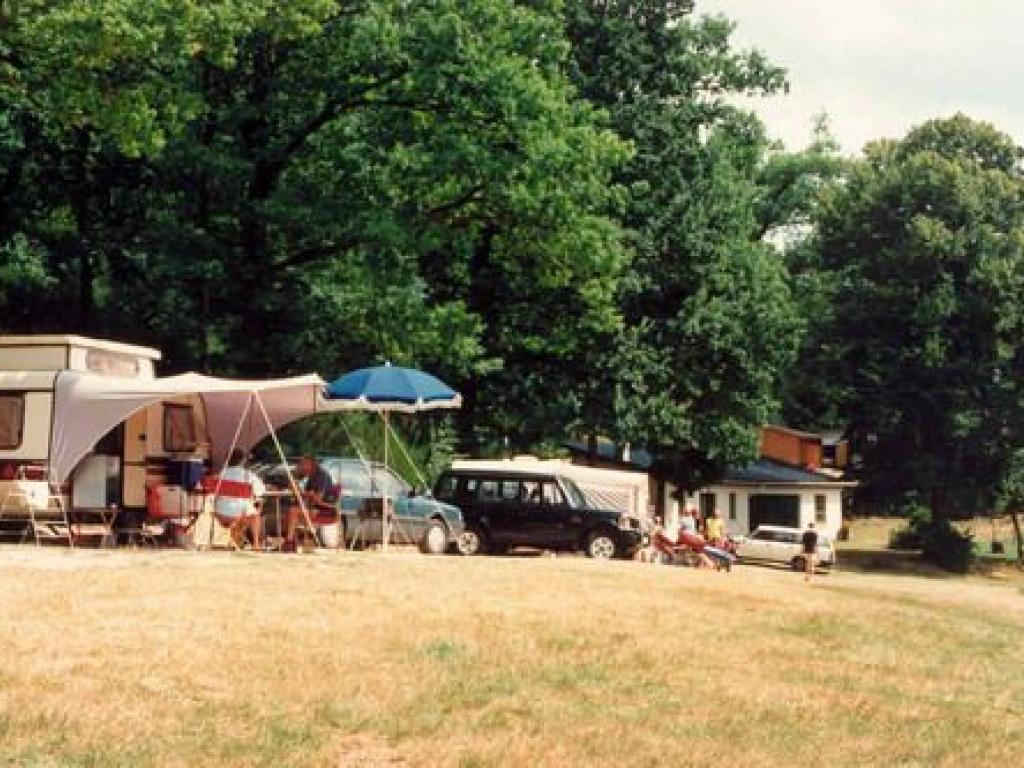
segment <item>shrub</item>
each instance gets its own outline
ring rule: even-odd
[[[974,547],[973,536],[969,533],[962,533],[947,522],[928,523],[923,533],[921,545],[922,557],[929,562],[951,572],[964,573],[968,571],[974,559]]]
[[[931,514],[928,508],[919,504],[911,504],[904,508],[904,513],[909,518],[906,526],[891,532],[888,547],[895,550],[921,550],[925,533],[931,524]]]

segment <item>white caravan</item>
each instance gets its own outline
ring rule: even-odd
[[[154,349],[70,335],[0,336],[0,520],[30,519],[36,538],[48,535],[71,539],[66,516],[99,518],[109,531],[111,514],[145,516],[148,487],[158,485],[170,496],[161,502],[186,505],[200,468],[219,468],[234,445],[249,446],[282,425],[316,412],[323,381],[316,375],[273,381],[251,382],[230,381],[193,374],[156,378],[155,365],[162,355]],[[49,519],[45,525],[37,525],[37,516]]]

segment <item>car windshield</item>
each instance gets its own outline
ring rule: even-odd
[[[574,508],[588,508],[589,504],[586,497],[572,479],[565,477],[561,477],[561,483],[569,498],[570,505]]]

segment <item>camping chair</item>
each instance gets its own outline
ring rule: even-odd
[[[341,509],[341,486],[334,483],[331,487],[331,494],[335,502],[323,502],[312,505],[309,509],[309,522],[315,527],[321,527],[336,526],[337,535],[335,541],[335,549],[340,549],[344,544],[345,537]],[[312,534],[305,520],[300,518],[296,534],[304,536]]]
[[[19,517],[27,513],[28,525],[24,530],[21,540],[22,544],[30,531],[34,537],[37,546],[41,546],[43,539],[65,539],[70,547],[74,548],[74,540],[66,506],[62,496],[54,491],[46,476],[45,467],[30,465],[24,465],[17,470],[12,489],[8,492],[0,506],[0,521],[5,517],[11,518],[14,511],[19,512]]]
[[[221,479],[218,475],[208,475],[203,478],[201,485],[203,492],[213,498],[213,511],[209,536],[209,545],[213,545],[214,532],[213,527],[214,521],[232,530],[237,518],[216,514],[217,500],[222,499],[244,501],[250,504],[255,502],[254,492],[251,484],[246,482]],[[242,549],[242,544],[233,533],[231,539],[232,545],[237,549]]]

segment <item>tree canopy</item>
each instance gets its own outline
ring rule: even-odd
[[[864,498],[895,507],[909,495],[921,499],[938,517],[988,508],[1017,447],[1022,444],[1023,315],[1020,303],[1024,281],[1024,189],[1019,168],[1019,150],[1010,138],[987,125],[960,116],[924,124],[899,141],[876,142],[827,195],[818,216],[816,246],[833,310],[819,331],[833,343],[807,354],[832,375],[821,385],[836,388],[857,454],[861,455]]]
[[[575,80],[582,94],[608,111],[614,129],[632,142],[636,152],[617,177],[628,193],[622,218],[636,254],[620,291],[625,330],[618,336],[611,369],[614,384],[592,410],[611,417],[610,430],[620,438],[645,443],[676,482],[693,488],[733,464],[755,457],[757,429],[777,411],[778,379],[794,354],[801,324],[789,291],[785,264],[765,241],[759,175],[768,141],[758,120],[729,103],[731,94],[773,93],[786,87],[784,72],[756,52],[736,51],[731,44],[732,24],[720,17],[695,17],[692,3],[568,1],[567,22]],[[600,418],[587,424],[592,430],[602,426]]]
[[[890,506],[912,496],[944,515],[988,504],[1019,467],[1024,434],[1022,149],[995,127],[961,116],[925,123],[902,139],[871,143],[860,160],[841,158],[822,118],[806,151],[784,153],[734,97],[785,92],[786,73],[757,51],[737,50],[727,18],[701,16],[687,0],[435,0],[291,0],[0,0],[0,300],[5,331],[75,331],[155,344],[173,368],[262,376],[312,369],[327,375],[385,360],[431,368],[464,392],[466,406],[444,441],[470,453],[551,448],[570,434],[646,446],[663,474],[691,490],[755,456],[758,427],[783,415],[796,427],[849,426],[866,497]]]
[[[766,223],[757,179],[766,141],[760,123],[728,102],[731,93],[773,92],[785,86],[783,73],[757,53],[733,51],[726,19],[697,18],[689,2],[546,2],[360,0],[209,0],[28,0],[0,4],[0,285],[9,330],[69,330],[155,343],[172,367],[265,375],[314,368],[328,374],[382,358],[427,366],[452,379],[467,395],[460,433],[464,449],[481,451],[508,440],[522,449],[559,441],[571,427],[685,453],[714,467],[752,454],[755,427],[774,410],[777,375],[793,349],[797,327],[783,264],[760,239]]]

